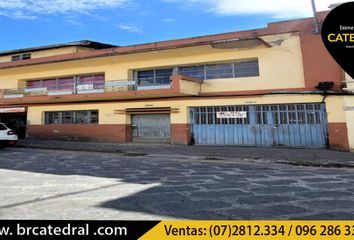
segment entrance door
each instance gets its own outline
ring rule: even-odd
[[[152,115],[132,115],[132,126],[133,130],[132,134],[133,138],[133,142],[140,142],[163,143],[170,143],[170,115],[166,114]]]
[[[208,145],[227,145],[250,146],[281,146],[311,148],[326,148],[327,124],[325,113],[325,108],[324,104],[279,104],[277,105],[237,106],[228,106],[196,107],[191,109],[192,134],[194,139],[195,144]],[[220,118],[221,114],[225,116]]]

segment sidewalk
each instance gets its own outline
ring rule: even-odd
[[[27,148],[52,149],[56,150],[87,151],[113,153],[119,154],[127,156],[152,155],[164,156],[168,158],[173,157],[186,158],[190,158],[208,161],[231,161],[234,159],[256,162],[269,162],[296,165],[330,167],[341,167],[354,168],[354,153],[336,151],[320,149],[301,149],[279,148],[263,148],[245,147],[223,146],[190,146],[162,144],[137,144],[133,143],[129,144],[102,143],[94,142],[76,142],[64,141],[23,139],[19,141],[16,147]]]

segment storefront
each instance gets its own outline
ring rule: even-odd
[[[26,136],[27,115],[27,112],[26,107],[4,107],[0,108],[0,122],[3,123],[13,130],[15,131],[19,138],[25,138]]]

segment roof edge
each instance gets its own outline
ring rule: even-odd
[[[118,46],[110,44],[103,43],[89,40],[80,40],[82,41],[77,41],[65,43],[57,44],[46,45],[42,46],[25,48],[19,49],[10,50],[0,51],[0,56],[3,56],[16,54],[20,53],[33,52],[51,49],[55,49],[65,47],[76,46],[80,46],[95,49],[102,49],[118,47]]]

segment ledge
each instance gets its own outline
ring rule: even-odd
[[[0,105],[12,105],[35,104],[52,103],[77,102],[100,101],[113,101],[143,99],[176,97],[189,96],[198,96],[200,92],[200,86],[202,82],[201,80],[179,75],[175,76],[171,76],[171,87],[166,89],[131,90],[131,91],[92,93],[69,94],[57,95],[33,96],[20,96],[12,98],[0,98]]]

